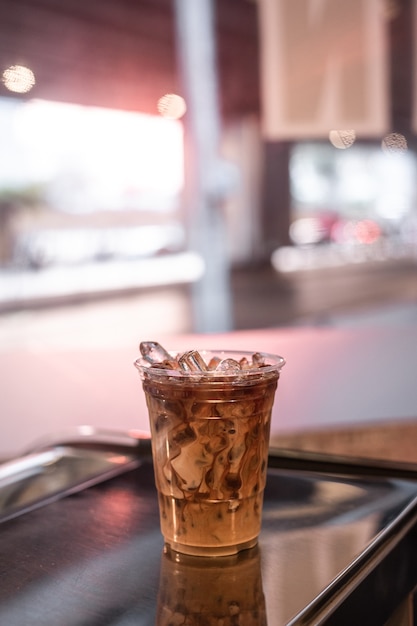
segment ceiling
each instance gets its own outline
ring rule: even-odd
[[[156,113],[158,99],[166,93],[182,93],[179,66],[176,59],[175,20],[175,0],[0,0],[0,72],[14,64],[28,65],[36,75],[36,84],[28,96],[14,96],[46,99],[151,113]],[[258,18],[258,8],[255,0],[213,0],[216,38],[220,109],[225,118],[260,112],[260,72]],[[412,64],[414,39],[413,26],[413,0],[393,0],[390,4],[395,10],[387,23],[390,52],[390,102],[394,127],[402,131],[410,127],[413,71]],[[0,96],[13,96],[0,81]]]
[[[30,93],[30,97],[154,113],[158,99],[166,93],[182,93],[176,56],[174,0],[0,0],[0,71],[14,64],[22,64],[32,68],[37,82]],[[259,63],[257,9],[256,3],[246,0],[215,0],[215,28],[218,59],[218,74],[221,111],[226,118],[259,111]],[[11,96],[1,82],[0,96]]]

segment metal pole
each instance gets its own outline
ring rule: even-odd
[[[184,120],[185,128],[185,200],[187,207],[191,247],[201,255],[205,264],[205,274],[192,288],[192,301],[194,317],[194,331],[199,332],[222,332],[232,329],[232,312],[228,255],[225,223],[222,207],[227,189],[227,168],[219,157],[220,127],[215,51],[215,36],[212,0],[175,0],[178,57],[183,83],[183,93],[187,106],[187,112]]]

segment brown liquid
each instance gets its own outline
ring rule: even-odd
[[[248,379],[237,377],[234,381],[206,380],[202,377],[198,383],[180,380],[154,381],[147,379],[143,382],[150,418],[155,476],[159,497],[161,529],[166,541],[176,550],[192,554],[229,554],[254,545],[260,532],[263,496],[266,478],[271,413],[278,376],[277,371]]]

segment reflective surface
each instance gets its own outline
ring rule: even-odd
[[[88,426],[75,429],[66,442],[44,445],[16,459],[0,464],[0,522],[11,519],[63,497],[72,494],[134,468],[140,464],[142,458],[150,454],[150,440],[137,437],[133,434],[101,430]]]
[[[371,623],[363,613],[372,607],[374,622],[383,624],[395,607],[416,582],[412,562],[417,556],[412,528],[416,518],[417,485],[412,481],[353,477],[272,467],[275,461],[272,457],[265,496],[264,519],[258,549],[243,556],[243,560],[214,559],[210,570],[202,568],[202,560],[196,557],[167,558],[159,528],[158,506],[151,462],[146,459],[138,468],[2,524],[0,536],[0,623],[16,626],[26,623],[34,625],[129,624],[162,625],[188,612],[197,625],[197,616],[223,604],[228,610],[224,623],[233,624],[240,611],[246,615],[248,624],[270,625],[321,623]],[[252,570],[250,591],[243,597],[234,585],[245,568]],[[188,575],[193,567],[198,573],[200,601],[192,590],[196,577]],[[226,567],[230,587],[220,581]],[[390,580],[385,579],[384,563],[388,566]],[[377,583],[372,582],[375,571],[378,575]],[[366,601],[360,596],[366,590]]]
[[[161,569],[158,596],[156,622],[157,626],[170,626],[174,624],[219,624],[223,626],[236,624],[248,626],[266,626],[266,616],[265,599],[262,586],[260,551],[256,547],[231,557],[217,558],[191,557],[165,549],[161,557]]]

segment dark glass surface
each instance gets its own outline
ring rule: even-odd
[[[151,463],[148,458],[138,468],[0,524],[0,623],[10,626],[89,625],[166,625],[188,614],[191,624],[199,624],[203,613],[221,605],[228,607],[227,625],[241,612],[249,624],[276,626],[283,624],[312,623],[312,615],[320,616],[318,623],[362,623],[359,618],[373,603],[373,594],[378,596],[379,606],[375,623],[383,623],[404,594],[416,584],[414,530],[417,486],[413,481],[355,477],[270,467],[265,498],[263,527],[258,548],[233,558],[213,559],[186,558],[164,553]],[[391,584],[383,568],[385,562],[389,565]],[[249,590],[242,596],[240,586]],[[229,585],[222,583],[226,573]]]

